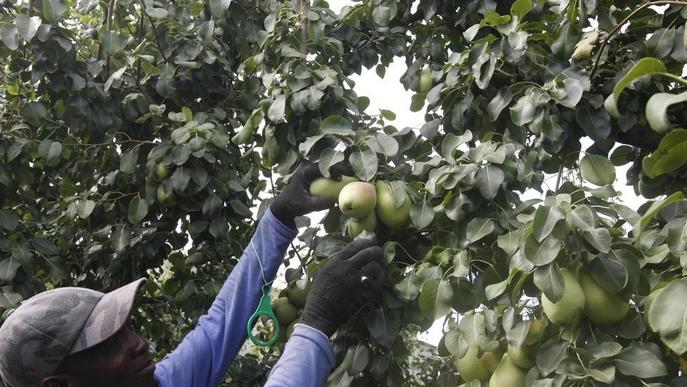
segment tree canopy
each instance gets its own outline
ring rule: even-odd
[[[507,347],[525,349],[530,366],[516,365],[530,386],[685,386],[680,369],[687,346],[687,279],[686,128],[687,5],[686,1],[534,0],[364,0],[335,14],[325,1],[229,0],[3,0],[0,9],[0,308],[8,314],[20,301],[50,287],[73,285],[107,290],[142,276],[149,278],[137,321],[160,354],[170,349],[209,305],[272,198],[303,159],[317,160],[325,177],[334,164],[349,163],[357,180],[388,182],[399,205],[406,193],[412,200],[410,227],[398,230],[380,226],[376,235],[384,247],[388,281],[382,302],[346,324],[335,340],[339,365],[330,378],[331,385],[404,385],[416,374],[407,357],[414,343],[411,332],[444,317],[445,335],[435,355],[435,385],[485,385]],[[348,220],[335,208],[318,224],[300,218],[301,234],[288,255],[288,287],[305,285],[323,262],[351,238],[345,231]],[[394,127],[392,110],[370,111],[368,97],[356,94],[351,76],[373,68],[381,78],[394,58],[404,58],[407,69],[399,81],[413,95],[410,110],[427,112],[422,127]],[[228,377],[240,385],[260,385],[279,348],[240,357]],[[556,304],[581,283],[585,294],[584,311],[561,323],[546,304]],[[627,182],[646,203],[633,209],[620,201],[615,171],[628,165]],[[468,375],[461,363],[487,355],[496,360],[483,362],[484,374]],[[600,313],[605,301],[619,305],[617,322]],[[526,190],[539,190],[545,199],[522,200]]]

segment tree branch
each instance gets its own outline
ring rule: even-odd
[[[678,5],[687,6],[687,1],[673,0],[664,0],[660,1],[653,1],[643,4],[635,9],[629,14],[619,23],[612,29],[604,41],[603,41],[595,59],[595,61],[591,71],[590,77],[593,77],[598,68],[601,56],[605,48],[610,40],[612,36],[619,32],[622,27],[636,14],[643,9],[653,5]]]

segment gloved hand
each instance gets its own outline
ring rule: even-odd
[[[353,316],[370,301],[380,297],[383,280],[382,258],[383,254],[375,239],[357,239],[344,248],[323,267],[317,273],[313,282],[301,319],[301,323],[308,325],[330,336],[337,330],[339,326]]]
[[[313,196],[309,192],[310,183],[317,178],[322,177],[317,164],[306,162],[296,170],[287,186],[282,191],[273,201],[270,208],[274,216],[284,224],[295,229],[295,223],[294,218],[315,211],[323,210],[334,206],[337,201]],[[338,177],[336,171],[332,170],[333,177]]]

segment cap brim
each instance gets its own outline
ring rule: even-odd
[[[116,333],[122,328],[129,318],[135,301],[138,290],[146,281],[142,278],[119,288],[109,293],[104,294],[100,300],[95,306],[91,314],[85,323],[78,337],[69,353],[72,354],[86,350],[106,340]]]

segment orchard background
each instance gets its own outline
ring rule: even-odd
[[[318,160],[323,174],[336,163],[349,162],[358,180],[389,181],[399,202],[406,192],[413,201],[410,226],[401,230],[377,229],[384,247],[388,281],[382,302],[348,322],[334,341],[340,365],[329,379],[330,386],[408,385],[485,386],[504,352],[528,362],[508,368],[530,386],[687,386],[680,367],[687,349],[687,202],[685,198],[687,162],[687,78],[687,4],[683,1],[533,0],[501,1],[369,0],[333,13],[325,1],[227,0],[0,0],[0,307],[6,315],[23,299],[54,286],[80,286],[108,290],[142,276],[149,278],[136,319],[160,356],[172,348],[211,302],[270,201],[303,159]],[[300,218],[301,233],[289,253],[285,282],[291,287],[304,287],[320,265],[350,239],[344,232],[347,220],[333,209],[317,224]],[[369,98],[355,93],[351,76],[372,67],[381,78],[389,64],[400,56],[408,69],[398,81],[413,94],[410,110],[427,112],[422,127],[394,127],[392,110],[369,111]],[[249,347],[232,366],[226,385],[261,386],[281,347],[264,350]],[[561,322],[555,312],[543,313],[544,299],[574,310],[565,296],[580,286],[587,283],[585,311]],[[438,319],[443,319],[445,335],[437,349],[418,363],[416,334]],[[621,204],[615,170],[629,165],[626,181],[645,202],[636,209]],[[526,190],[540,190],[547,199],[522,200]],[[608,302],[617,307],[610,316],[599,316],[593,309],[610,310]]]

